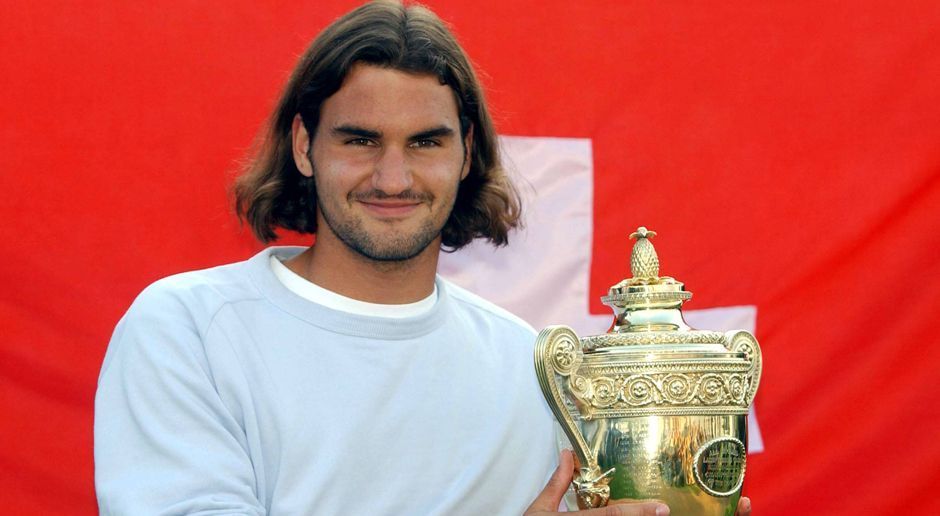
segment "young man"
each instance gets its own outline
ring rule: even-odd
[[[436,276],[439,250],[460,248],[479,236],[501,246],[519,219],[519,199],[500,166],[494,131],[477,81],[465,55],[441,21],[424,8],[379,1],[354,10],[323,31],[304,54],[286,88],[258,154],[236,186],[237,208],[263,242],[274,240],[276,227],[317,235],[310,248],[272,247],[244,262],[173,276],[146,288],[115,329],[101,373],[96,404],[95,439],[96,485],[102,514],[516,514],[555,510],[574,470],[567,452],[550,484],[542,489],[556,463],[553,420],[536,383],[532,362],[533,329],[514,316]],[[622,514],[654,514],[660,503],[630,505]]]

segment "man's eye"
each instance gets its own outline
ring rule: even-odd
[[[412,143],[412,146],[416,148],[426,148],[439,146],[439,142],[435,140],[429,139],[424,139],[420,140],[417,140]]]
[[[369,146],[374,145],[373,141],[366,138],[354,138],[346,141],[346,145],[364,146]]]

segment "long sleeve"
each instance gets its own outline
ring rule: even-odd
[[[212,317],[196,317],[181,294],[158,283],[144,291],[118,325],[111,340],[100,375],[95,407],[95,447],[96,487],[100,512],[105,515],[164,514],[229,514],[264,515],[266,510],[258,500],[258,487],[248,452],[244,430],[219,397],[203,345],[204,327]]]

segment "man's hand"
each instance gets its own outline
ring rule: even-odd
[[[560,455],[559,465],[543,490],[525,512],[525,516],[546,516],[560,514],[557,511],[562,499],[572,480],[574,472],[574,459],[570,450],[563,450]],[[647,502],[635,502],[608,506],[579,512],[578,514],[598,516],[665,516],[669,514],[669,507],[663,503],[651,501]]]
[[[559,514],[557,510],[566,491],[572,480],[575,468],[573,456],[571,450],[562,450],[559,460],[559,465],[543,490],[526,511],[524,516],[549,516]],[[667,516],[670,511],[666,504],[656,501],[636,501],[609,505],[605,507],[578,512],[578,514],[598,516]],[[751,516],[751,504],[749,498],[741,497],[736,512],[736,516]]]

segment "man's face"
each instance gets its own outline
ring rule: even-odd
[[[301,173],[314,176],[317,192],[319,242],[333,236],[360,255],[379,261],[401,261],[413,258],[434,243],[434,253],[440,242],[440,233],[454,205],[459,184],[469,170],[469,160],[465,159],[464,144],[470,149],[470,134],[465,143],[461,141],[457,105],[452,90],[432,75],[417,75],[375,66],[357,64],[352,67],[340,89],[323,103],[317,128],[309,152],[303,152],[302,124],[295,120],[295,160],[312,159],[312,169],[298,163]]]

